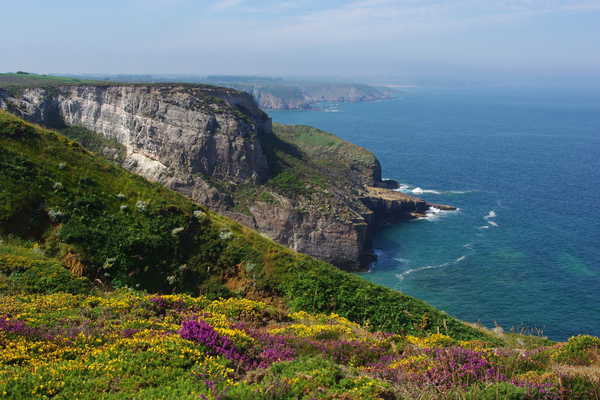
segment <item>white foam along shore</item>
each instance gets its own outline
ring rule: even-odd
[[[439,219],[452,213],[456,213],[460,211],[460,208],[453,208],[443,209],[438,207],[442,207],[442,206],[432,204],[428,209],[423,217],[417,218],[422,220],[435,221]]]
[[[435,269],[439,269],[453,265],[455,265],[466,259],[468,255],[463,255],[452,261],[437,265],[430,265],[421,267],[413,268],[396,275],[399,280],[404,280],[405,277],[415,272],[426,270]]]
[[[400,183],[397,189],[393,189],[396,191],[403,192],[403,193],[419,195],[426,194],[442,195],[443,194],[465,194],[470,193],[475,191],[471,190],[450,190],[444,191],[440,190],[426,189],[420,187],[416,187],[406,184]],[[388,179],[382,179],[385,180],[390,180]]]

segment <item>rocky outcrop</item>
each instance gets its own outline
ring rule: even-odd
[[[107,85],[77,85],[23,89],[17,92],[0,89],[0,106],[28,120],[53,127],[80,126],[114,140],[125,147],[123,166],[153,181],[158,182],[262,232],[277,241],[295,250],[315,256],[346,269],[360,269],[372,261],[371,240],[374,231],[380,224],[418,216],[429,207],[425,202],[388,189],[391,183],[382,181],[380,164],[370,152],[327,133],[310,128],[277,126],[274,131],[269,117],[259,109],[250,95],[230,89],[200,85]]]
[[[367,193],[362,199],[365,205],[374,212],[377,224],[386,224],[408,219],[421,217],[426,213],[430,206],[428,203],[421,199],[410,196],[397,191],[391,190],[387,188],[367,187]]]

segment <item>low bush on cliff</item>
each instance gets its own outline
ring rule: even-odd
[[[116,287],[124,286],[165,293],[182,292],[215,296],[240,296],[249,294],[288,303],[295,311],[334,312],[361,323],[367,323],[375,329],[414,334],[442,332],[461,339],[489,338],[478,330],[470,327],[420,301],[395,291],[378,286],[319,261],[287,249],[243,226],[216,214],[157,184],[153,184],[91,154],[78,144],[56,133],[34,126],[6,113],[0,115],[0,234],[11,234],[38,242],[41,252],[75,268],[79,273],[100,285]]]
[[[111,160],[119,163],[123,162],[125,155],[125,147],[116,140],[107,138],[85,128],[78,126],[74,126],[61,129],[60,132],[67,137],[78,142],[87,149],[95,153],[102,155]]]

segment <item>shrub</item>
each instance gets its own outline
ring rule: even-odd
[[[22,272],[16,272],[10,275],[9,279],[17,290],[32,293],[52,293],[63,292],[75,294],[81,294],[89,292],[91,288],[91,284],[87,278],[77,277],[61,265],[52,263],[47,264],[36,265]]]
[[[272,307],[262,302],[252,300],[244,298],[229,298],[216,300],[208,305],[205,310],[209,312],[215,312],[224,314],[228,317],[247,321],[260,322],[276,318],[277,314],[276,310]]]
[[[246,359],[236,348],[233,342],[228,337],[220,335],[216,332],[214,328],[202,320],[187,320],[189,321],[184,321],[179,332],[182,338],[197,342],[208,348],[209,352],[215,355],[221,355],[232,361],[246,361]]]
[[[270,330],[271,334],[279,335],[284,334],[289,334],[301,337],[309,337],[317,339],[337,339],[343,336],[346,337],[353,336],[353,331],[349,328],[341,325],[319,324],[313,325],[297,324],[293,324],[287,326]]]
[[[500,382],[489,385],[482,388],[478,386],[474,386],[467,394],[466,398],[469,400],[522,400],[528,399],[527,390],[524,388],[515,386],[515,385],[505,382]]]
[[[587,365],[591,362],[591,354],[593,350],[600,351],[600,338],[589,335],[579,335],[569,338],[567,343],[559,348],[552,354],[552,358],[556,361],[565,363],[569,363]]]
[[[443,349],[437,349],[433,351],[434,359],[434,367],[426,371],[425,378],[427,382],[436,386],[444,387],[448,387],[460,385],[470,385],[479,382],[501,381],[505,379],[489,361],[480,353],[459,347],[452,347]]]
[[[76,294],[89,292],[91,285],[88,279],[77,277],[62,265],[55,260],[43,258],[34,258],[13,254],[0,254],[0,272],[6,275],[6,290],[14,292],[45,293],[49,293],[64,292]]]
[[[450,337],[442,334],[436,333],[423,338],[407,335],[406,340],[410,343],[421,348],[437,348],[448,347],[456,344],[456,341]]]

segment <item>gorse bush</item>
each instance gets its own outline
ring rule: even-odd
[[[579,335],[570,338],[566,344],[561,347],[552,354],[552,359],[559,361],[585,365],[589,364],[592,360],[592,356],[600,357],[600,338],[588,335]]]
[[[512,373],[503,367],[516,349],[500,348],[481,342],[463,342],[449,346],[427,347],[422,344],[439,346],[443,338],[436,333],[415,341],[414,337],[374,332],[335,314],[328,315],[289,311],[249,299],[212,300],[182,294],[168,295],[146,294],[129,288],[83,296],[65,293],[44,294],[0,295],[0,397],[13,400],[54,399],[114,399],[141,398],[153,400],[174,398],[189,399],[342,399],[350,400],[377,399],[522,399],[547,400],[594,399],[600,394],[594,376],[582,368],[600,368],[598,359],[586,367],[548,359],[541,364]],[[345,336],[350,328],[352,338],[318,337],[307,332],[322,330],[324,326],[339,329]],[[532,350],[539,354],[554,349],[554,345]]]

